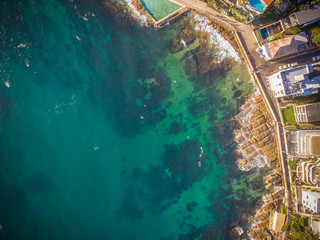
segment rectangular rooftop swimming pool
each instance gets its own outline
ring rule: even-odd
[[[260,11],[264,11],[263,10],[265,7],[263,4],[260,0],[249,0],[250,5],[256,9]]]
[[[265,39],[269,37],[269,34],[267,28],[262,28],[264,29],[260,29],[260,32],[263,39]]]
[[[168,0],[141,0],[141,2],[145,8],[153,18],[157,21],[158,21],[170,14],[181,8],[181,6],[172,2]]]

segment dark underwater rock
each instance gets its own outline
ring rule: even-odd
[[[192,26],[191,25],[187,25],[187,26],[179,35],[180,39],[181,39],[186,42],[184,43],[190,44],[194,42],[196,38],[196,35]]]
[[[180,38],[178,37],[173,38],[170,42],[170,51],[173,53],[175,53],[183,49],[184,46]]]
[[[193,210],[197,205],[198,207],[198,203],[194,201],[192,202],[189,203],[189,205],[188,203],[186,207],[189,212],[193,211]]]
[[[1,94],[0,97],[0,117],[2,117],[8,115],[13,111],[14,107],[14,103],[12,99],[8,96],[5,94]]]
[[[190,44],[194,42],[196,38],[196,35],[192,26],[190,25],[186,25],[184,29],[179,33],[179,35],[174,38],[170,41],[170,49],[172,53],[175,53],[183,49],[184,48],[184,44]]]

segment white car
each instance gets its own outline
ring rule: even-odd
[[[313,61],[320,60],[320,55],[318,56],[316,56],[312,58]]]
[[[288,68],[287,67],[287,65],[284,65],[279,67],[280,70]]]
[[[292,63],[291,63],[286,66],[290,67],[297,66],[299,64],[296,62]]]

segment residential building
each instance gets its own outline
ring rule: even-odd
[[[311,219],[311,224],[312,230],[316,235],[317,233],[319,240],[320,238],[320,233],[319,235],[320,231],[320,221],[315,219]]]
[[[301,130],[295,131],[293,130],[289,132],[290,151],[289,151],[291,156],[304,158],[311,157],[320,157],[320,130]]]
[[[320,4],[315,4],[317,5],[313,5],[308,9],[295,12],[294,14],[296,18],[298,23],[301,27],[305,27],[320,20]]]
[[[302,191],[302,197],[301,202],[302,200],[302,205],[307,209],[311,211],[312,213],[316,214],[320,214],[320,193],[316,192],[306,191]]]
[[[317,5],[311,5],[309,9],[297,11],[281,20],[284,30],[285,29],[291,28],[297,26],[305,27],[320,20],[320,4],[315,4]]]
[[[281,71],[269,76],[267,79],[268,81],[269,87],[273,92],[275,97],[279,98],[280,97],[288,97],[292,98],[302,96],[306,96],[318,93],[320,86],[320,66],[319,62],[314,64],[309,64],[290,69]]]
[[[308,184],[318,185],[320,182],[320,161],[315,162],[317,163],[307,162],[303,162],[297,166],[297,179],[298,179],[303,182],[303,183]]]
[[[294,107],[294,111],[296,122],[315,122],[320,121],[320,103],[312,103],[314,104],[300,105]]]
[[[294,35],[281,39],[266,43],[262,45],[262,51],[266,59],[267,60],[271,60],[298,53],[299,52],[306,50],[308,47],[308,40],[307,35],[303,32],[300,33],[296,35]]]

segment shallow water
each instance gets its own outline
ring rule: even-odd
[[[181,22],[159,31],[132,25],[123,25],[94,1],[1,1],[0,58],[0,144],[0,223],[3,227],[0,236],[5,239],[160,239],[197,239],[201,236],[212,236],[216,239],[224,239],[228,223],[236,219],[236,210],[245,207],[262,194],[256,185],[256,174],[241,175],[235,170],[234,145],[226,147],[225,143],[233,136],[227,120],[236,113],[238,103],[251,89],[248,72],[242,63],[236,62],[229,71],[213,75],[187,75],[185,71],[185,54],[197,46],[193,45],[176,54],[169,53],[168,43],[181,29]],[[225,127],[217,128],[216,123],[224,123]],[[220,51],[217,44],[214,51]]]

